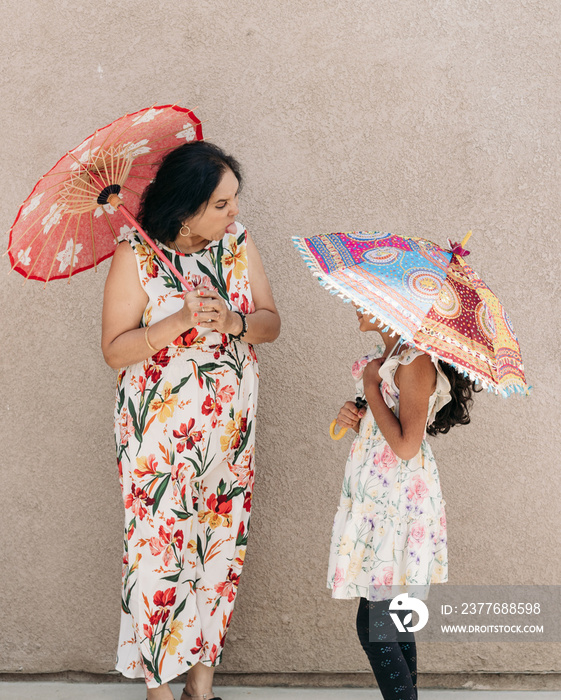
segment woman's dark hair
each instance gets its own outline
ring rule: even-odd
[[[440,367],[449,380],[451,388],[451,401],[438,411],[433,422],[427,428],[427,434],[434,436],[440,433],[446,433],[455,425],[465,425],[470,423],[469,410],[473,402],[472,393],[482,391],[481,385],[476,385],[475,382],[464,376],[459,374],[455,369],[446,363],[439,362]]]
[[[232,157],[226,154],[217,146],[203,141],[194,141],[179,146],[164,157],[154,179],[146,188],[143,194],[138,215],[140,224],[153,237],[164,244],[172,242],[178,234],[183,220],[194,215],[201,207],[207,204],[225,172],[230,169],[237,179],[241,188],[242,180],[239,163]]]

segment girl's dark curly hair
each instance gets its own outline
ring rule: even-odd
[[[438,411],[433,422],[427,428],[427,434],[434,436],[440,433],[446,433],[455,425],[465,425],[470,422],[469,411],[473,403],[472,393],[482,391],[481,385],[476,385],[475,382],[464,376],[459,374],[453,367],[443,362],[439,362],[440,367],[449,380],[451,388],[451,401]]]
[[[181,227],[181,222],[197,213],[199,209],[207,204],[225,172],[230,169],[237,179],[241,189],[242,179],[239,163],[215,145],[207,142],[195,141],[184,144],[173,150],[164,157],[154,179],[144,190],[138,215],[139,222],[149,234],[165,245],[173,241],[177,236]]]

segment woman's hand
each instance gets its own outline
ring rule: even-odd
[[[214,330],[220,333],[237,335],[243,330],[243,324],[239,315],[229,309],[223,297],[220,296],[218,292],[213,289],[198,287],[195,291],[186,296],[186,304],[190,314],[195,313],[197,314],[194,325]],[[197,294],[194,306],[190,299],[187,304],[187,297],[193,294]]]
[[[356,406],[355,402],[347,401],[341,408],[336,420],[337,425],[347,429],[351,428],[358,433],[360,421],[366,412],[366,408],[358,409]]]
[[[364,387],[373,385],[378,386],[382,380],[380,376],[379,371],[380,367],[384,364],[385,360],[382,358],[378,358],[369,362],[364,369],[363,376],[363,383]]]
[[[210,298],[214,291],[203,285],[200,285],[194,289],[185,293],[183,307],[180,313],[182,325],[184,325],[186,330],[199,325],[210,327],[208,323],[202,323],[202,321],[210,320],[214,320],[216,315],[209,303],[204,301],[205,297]]]

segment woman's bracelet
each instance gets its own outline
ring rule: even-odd
[[[230,334],[230,338],[233,340],[238,340],[240,339],[246,334],[248,326],[247,325],[246,315],[239,311],[234,311],[234,313],[238,314],[240,317],[242,321],[242,331],[238,334],[236,335]]]
[[[150,342],[148,336],[148,332],[149,328],[150,327],[146,326],[144,335],[146,343],[150,349],[153,353],[154,354],[158,352],[158,351]]]

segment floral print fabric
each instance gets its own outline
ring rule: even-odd
[[[253,466],[255,421],[259,378],[257,360],[252,346],[210,329],[195,327],[143,362],[126,367],[119,373],[115,410],[115,439],[125,510],[121,629],[116,668],[128,677],[143,677],[151,689],[178,676],[199,661],[209,666],[220,663],[225,637],[229,626],[246,549],[254,474]],[[217,290],[231,309],[250,313],[255,310],[248,281],[246,230],[238,223],[236,232],[188,256],[160,246],[193,287],[205,283]],[[140,324],[145,327],[179,310],[183,304],[182,288],[165,266],[133,230],[126,236],[136,256],[140,280],[149,299]]]
[[[425,600],[430,583],[447,582],[447,548],[445,512],[436,464],[425,434],[418,454],[410,460],[402,460],[393,452],[376,424],[371,411],[369,406],[361,421],[360,430],[352,444],[346,466],[339,506],[334,520],[329,561],[327,584],[335,598],[363,597],[373,601],[391,598],[411,586],[416,586],[411,595]],[[399,364],[408,364],[422,352],[407,346],[398,355],[389,357],[379,370],[382,394],[386,403],[398,417],[399,413],[399,393],[394,377]],[[450,399],[450,383],[436,362],[437,374],[436,388],[429,401],[427,425],[433,421],[436,414]],[[352,371],[356,384],[356,396],[364,397],[362,375],[366,364],[384,353],[384,347],[381,343],[368,355],[354,363]]]

